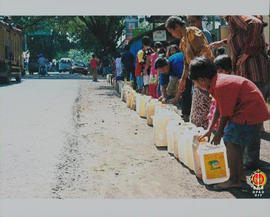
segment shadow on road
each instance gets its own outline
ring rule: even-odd
[[[23,79],[28,80],[51,80],[49,79],[56,80],[89,80],[92,78],[89,76],[82,75],[76,74],[49,74],[49,76],[32,75],[28,75],[23,77]]]
[[[261,136],[261,138],[265,140],[270,141],[270,133],[268,132],[263,132]],[[269,121],[269,120],[268,119],[268,121]]]
[[[111,97],[114,96],[119,97],[119,94],[115,92],[111,93],[113,92],[108,92],[99,94],[96,95],[103,96],[107,96]]]
[[[96,89],[101,90],[113,90],[115,89],[111,86],[100,86]],[[116,92],[115,90],[114,92]]]
[[[21,82],[23,82],[23,80],[19,83],[14,80],[13,82],[13,80],[9,83],[0,83],[0,88],[5,87],[7,87],[15,85],[20,85]]]

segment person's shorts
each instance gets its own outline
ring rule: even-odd
[[[229,143],[235,144],[240,146],[243,147],[251,144],[258,139],[259,136],[260,138],[260,130],[261,124],[250,125],[244,124],[240,124],[232,122],[229,122],[225,129],[224,130],[224,134],[223,138],[224,142]]]
[[[144,86],[145,86],[149,85],[150,76],[148,75],[144,75],[143,78],[143,82]]]
[[[137,87],[140,91],[141,90],[143,89],[143,76],[136,76],[136,79]]]

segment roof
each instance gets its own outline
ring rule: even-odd
[[[17,27],[15,26],[17,25],[12,25],[3,21],[4,20],[0,20],[0,24],[2,24],[2,25],[15,31],[18,32],[22,33],[23,31],[23,30]]]

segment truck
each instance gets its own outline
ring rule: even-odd
[[[21,78],[22,74],[24,71],[23,48],[23,30],[17,26],[13,24],[9,24],[9,23],[2,20],[0,20],[0,80],[4,82],[9,83],[11,79],[11,78],[15,78],[17,82],[21,82]]]

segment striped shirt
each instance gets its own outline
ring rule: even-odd
[[[235,74],[249,79],[254,82],[260,82],[265,83],[268,81],[270,68],[269,65],[269,61],[266,54],[266,45],[263,33],[263,22],[261,17],[257,16],[226,16],[225,18],[228,23],[229,27],[230,33],[226,41],[231,53],[233,72],[234,70]],[[248,55],[248,58],[241,64],[239,64],[239,60],[244,54]]]

